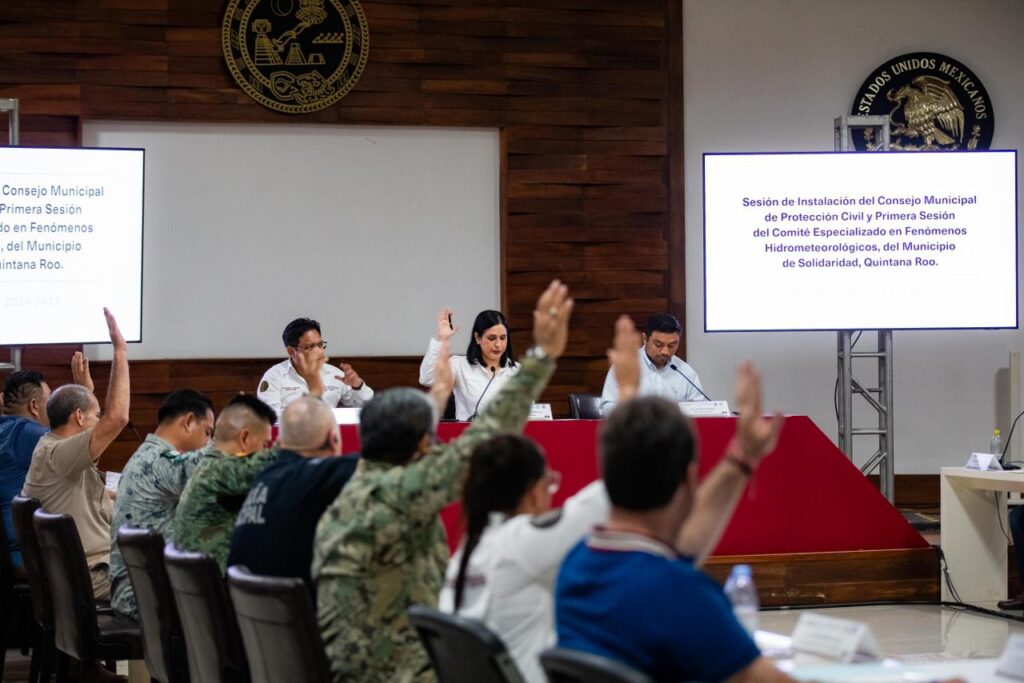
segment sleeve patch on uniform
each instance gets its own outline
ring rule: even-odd
[[[552,510],[540,515],[533,517],[531,521],[531,525],[537,528],[546,529],[555,526],[560,520],[562,516],[563,510],[560,508]]]
[[[259,389],[260,392],[265,392],[268,390],[269,386],[269,382],[265,380],[261,382]]]

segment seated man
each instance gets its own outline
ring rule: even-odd
[[[175,545],[184,550],[202,552],[216,559],[222,571],[226,571],[230,539],[238,512],[254,478],[276,457],[276,451],[267,448],[277,416],[266,404],[251,395],[240,394],[231,400],[217,418],[213,448],[200,457],[198,467],[185,486],[175,514],[173,524]]]
[[[198,451],[207,445],[214,426],[213,405],[209,398],[191,389],[173,391],[165,397],[158,412],[158,424],[154,433],[150,433],[124,466],[113,511],[110,533],[110,577],[113,608],[122,616],[138,621],[138,609],[126,566],[117,545],[117,534],[122,525],[157,530],[167,543],[172,541],[172,524],[179,499],[189,478],[199,464],[201,455]]]
[[[597,528],[570,552],[561,568],[556,586],[556,623],[560,647],[594,653],[622,661],[660,681],[792,681],[764,657],[734,615],[727,597],[714,581],[695,567],[694,556],[699,552],[707,530],[726,525],[729,516],[720,515],[695,526],[690,517],[708,511],[701,506],[695,441],[689,423],[675,404],[654,396],[627,401],[610,415],[600,438],[602,471],[611,506],[608,524]],[[740,413],[736,434],[729,444],[719,470],[730,467],[732,477],[750,479],[762,457],[773,450],[782,423],[781,416],[771,420],[761,417],[760,379],[751,365],[745,363],[738,372],[737,403]]]
[[[95,598],[100,601],[110,600],[110,586],[108,573],[110,549],[110,526],[113,496],[106,489],[96,463],[108,446],[128,423],[130,398],[127,346],[113,316],[104,309],[113,350],[110,379],[102,415],[98,401],[90,389],[76,384],[62,386],[51,394],[45,407],[52,431],[40,437],[21,494],[39,499],[43,509],[51,513],[71,515],[76,524],[90,570]]]
[[[12,373],[6,378],[3,388],[3,404],[6,410],[0,418],[0,507],[10,547],[10,554],[13,567],[18,576],[23,575],[23,565],[19,546],[14,531],[10,506],[12,499],[20,493],[32,459],[32,454],[39,440],[48,430],[48,422],[45,411],[46,402],[50,394],[50,389],[40,372],[25,370]]]
[[[659,396],[675,403],[693,401],[710,400],[703,390],[696,372],[692,367],[674,355],[679,346],[681,335],[681,325],[675,317],[667,313],[654,314],[648,318],[643,339],[643,345],[638,351],[640,362],[640,377],[639,396]],[[611,368],[606,377],[600,404],[603,415],[608,415],[620,400],[619,388]]]
[[[458,438],[447,444],[434,444],[435,423],[451,392],[453,383],[447,342],[438,358],[430,401],[424,393],[411,389],[391,389],[364,406],[359,419],[363,458],[350,482],[324,514],[318,525],[312,574],[316,582],[318,618],[334,681],[399,682],[436,680],[427,655],[405,614],[413,604],[436,605],[449,552],[438,512],[457,499],[474,447],[495,435],[521,431],[533,402],[545,387],[566,344],[572,302],[565,286],[556,281],[542,294],[534,313],[534,347],[523,360],[521,368],[486,406],[474,423]]]
[[[307,318],[299,318],[289,323],[284,330],[282,337],[289,358],[273,366],[263,375],[258,388],[257,396],[280,416],[283,410],[290,402],[303,395],[310,394],[320,396],[329,407],[344,406],[348,407],[361,406],[372,398],[374,393],[350,365],[342,363],[340,369],[326,364],[328,359],[324,351],[327,345],[322,339],[320,325],[317,321]],[[313,375],[320,376],[322,387],[316,394],[310,384]]]
[[[289,405],[282,416],[278,457],[256,477],[239,514],[230,541],[229,565],[241,564],[258,574],[302,578],[315,599],[310,572],[316,526],[325,510],[337,497],[356,469],[358,456],[335,457],[341,453],[341,435],[331,412],[322,402],[312,397],[301,397]]]

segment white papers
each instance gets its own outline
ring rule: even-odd
[[[996,668],[996,673],[1009,677],[1024,680],[1024,633],[1017,633],[1010,635],[1005,648],[1000,658]]]
[[[859,660],[873,660],[880,656],[878,645],[870,629],[865,623],[810,613],[803,613],[799,620],[793,634],[793,649],[799,652],[807,652],[845,663],[853,661],[855,657]]]
[[[113,492],[117,492],[119,482],[122,475],[118,472],[108,472],[105,473],[105,488]]]
[[[731,415],[727,401],[721,400],[715,401],[699,401],[683,402],[679,403],[680,408],[684,414],[690,417],[712,417],[716,416],[727,417]]]

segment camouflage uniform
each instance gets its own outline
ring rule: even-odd
[[[122,615],[138,621],[138,610],[126,567],[116,542],[117,531],[123,525],[152,529],[162,534],[167,542],[171,541],[172,523],[178,501],[187,481],[201,461],[201,452],[179,453],[168,441],[150,433],[125,465],[118,487],[118,494],[114,503],[111,527],[110,579],[112,607]]]
[[[404,466],[363,460],[345,488],[323,515],[317,529],[312,574],[317,587],[318,620],[334,680],[385,683],[436,680],[426,653],[406,617],[406,609],[417,604],[436,606],[449,554],[445,533],[438,516],[440,509],[457,500],[471,452],[478,444],[498,434],[522,430],[531,405],[546,384],[555,366],[552,361],[526,358],[519,373],[506,384],[463,435],[448,444],[435,445],[423,458]]]
[[[258,452],[247,456],[236,456],[213,450],[206,454],[183,492],[174,521],[174,542],[180,549],[202,552],[214,558],[220,566],[222,571],[226,571],[232,534],[238,512],[254,480],[268,464],[277,458],[277,448]]]

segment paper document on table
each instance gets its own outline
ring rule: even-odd
[[[1010,636],[996,668],[997,673],[1005,676],[1024,680],[1024,633],[1015,633]]]

